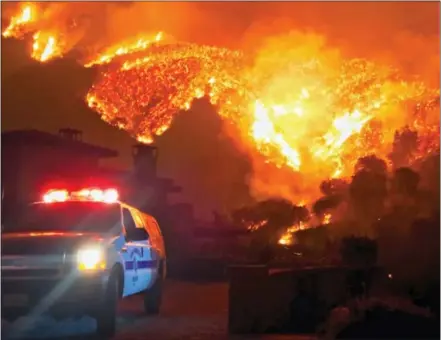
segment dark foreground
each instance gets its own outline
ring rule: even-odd
[[[248,336],[227,336],[228,286],[224,283],[196,283],[173,281],[168,281],[166,287],[162,315],[154,317],[148,317],[143,314],[141,297],[132,297],[125,300],[121,303],[118,321],[118,332],[114,339],[125,340],[131,339],[135,340],[154,339],[162,340],[189,339],[201,340],[218,339],[254,339],[279,340],[283,339],[298,340],[310,340],[309,336],[282,335]],[[35,321],[30,320],[25,325],[27,330],[25,334],[17,334],[20,338],[31,339],[44,338],[49,339],[93,339],[92,334],[95,328],[94,319],[84,318],[80,320],[65,320],[57,322],[48,318]],[[13,333],[14,325],[2,324],[2,338]]]

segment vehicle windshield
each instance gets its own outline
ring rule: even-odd
[[[4,225],[4,232],[30,232],[53,231],[60,231],[110,233],[116,232],[121,229],[121,217],[120,206],[117,204],[110,204],[95,202],[62,202],[58,203],[36,204],[28,206],[20,215],[6,221]]]

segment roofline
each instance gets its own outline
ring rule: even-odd
[[[95,145],[82,141],[75,141],[64,138],[52,133],[47,132],[34,129],[29,129],[27,130],[11,130],[2,132],[1,135],[2,142],[6,144],[16,142],[23,143],[27,139],[31,140],[40,145],[53,145],[61,147],[64,146],[68,146],[79,151],[83,151],[95,155],[99,158],[111,158],[116,157],[119,155],[117,151],[107,148]],[[38,135],[46,138],[46,140],[42,139],[38,139]]]

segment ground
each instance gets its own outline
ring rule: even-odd
[[[227,330],[228,286],[223,283],[193,283],[173,281],[168,281],[166,285],[162,311],[160,316],[148,317],[143,314],[142,307],[142,297],[136,296],[123,300],[121,304],[118,319],[118,329],[115,340],[142,340],[147,339],[170,340],[193,340],[254,339],[258,337],[239,337],[227,336]],[[84,317],[80,320],[70,320],[56,321],[47,317],[32,323],[20,337],[31,338],[83,339],[92,338],[90,334],[94,332],[95,324],[93,319]],[[312,338],[305,336],[279,336],[270,335],[257,338],[267,340],[308,340]],[[10,335],[14,325],[2,323],[2,338],[7,330]]]

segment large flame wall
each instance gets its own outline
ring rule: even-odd
[[[22,38],[30,35],[32,40],[31,57],[44,63],[63,56],[73,49],[81,50],[81,61],[84,67],[100,67],[101,73],[85,99],[104,121],[128,132],[140,142],[150,143],[169,128],[175,116],[189,110],[194,99],[205,97],[216,107],[219,114],[229,126],[228,130],[240,147],[252,155],[254,173],[251,182],[255,196],[279,195],[297,201],[308,201],[315,198],[319,184],[323,179],[350,176],[357,158],[373,153],[386,159],[392,148],[395,131],[407,127],[419,132],[420,146],[415,159],[439,149],[439,88],[431,88],[418,78],[402,76],[399,71],[369,60],[349,58],[337,47],[327,42],[322,35],[289,31],[267,36],[252,48],[237,50],[177,41],[165,32],[134,36],[117,43],[92,49],[84,48],[84,33],[89,22],[76,13],[76,6],[23,3],[15,8],[3,33],[4,38]]]

